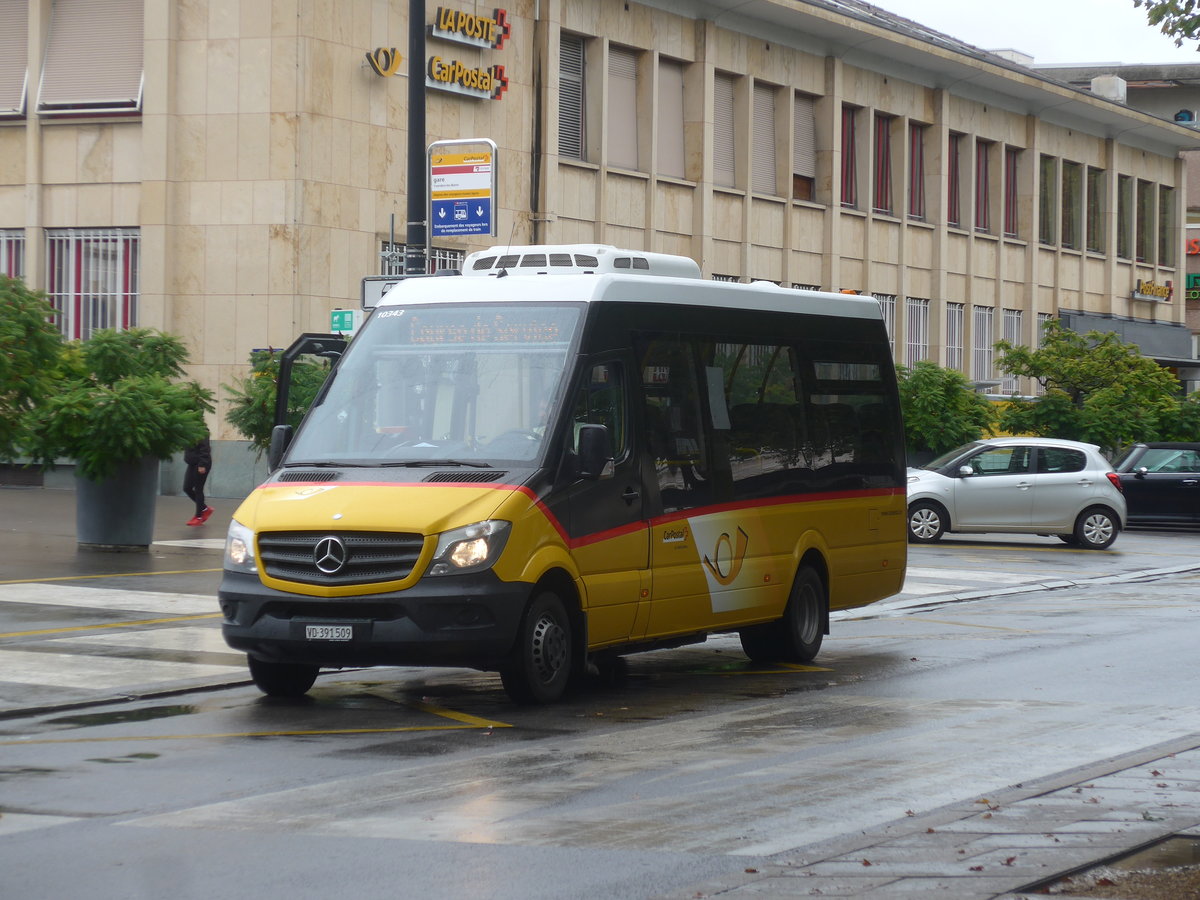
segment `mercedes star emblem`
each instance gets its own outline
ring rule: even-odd
[[[318,541],[313,552],[314,563],[317,569],[327,575],[333,575],[342,570],[346,563],[348,556],[347,550],[341,539],[335,536],[327,536]]]

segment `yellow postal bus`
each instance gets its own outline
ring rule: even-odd
[[[866,605],[900,590],[906,561],[905,463],[894,369],[880,309],[872,298],[703,280],[694,261],[679,257],[581,245],[497,248],[468,256],[461,277],[405,279],[388,292],[341,358],[294,437],[286,427],[276,429],[272,474],[236,511],[228,536],[219,595],[227,644],[248,654],[251,676],[268,695],[303,695],[324,666],[451,665],[498,671],[508,694],[519,703],[557,700],[571,677],[632,652],[700,642],[710,633],[737,631],[751,659],[811,661],[829,629],[829,611]]]

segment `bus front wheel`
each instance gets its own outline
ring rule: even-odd
[[[572,671],[572,632],[571,623],[562,601],[555,593],[547,591],[539,594],[531,601],[522,620],[510,661],[500,672],[502,684],[512,700],[523,705],[551,703],[559,699],[566,689]]]
[[[248,663],[250,674],[256,686],[265,694],[272,697],[300,697],[307,693],[315,682],[319,670],[319,666],[300,664],[271,662],[248,656]]]
[[[797,573],[784,615],[777,621],[742,629],[739,634],[743,650],[749,658],[755,661],[783,661],[797,663],[807,663],[818,655],[823,639],[826,604],[826,594],[823,581],[813,568],[804,566]]]

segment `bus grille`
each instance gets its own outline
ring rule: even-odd
[[[266,573],[273,578],[299,583],[323,585],[358,585],[401,580],[411,573],[423,547],[423,536],[414,533],[305,531],[301,532],[269,532],[258,536],[258,557]]]

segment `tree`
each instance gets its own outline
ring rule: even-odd
[[[1181,46],[1185,39],[1200,39],[1200,0],[1133,0],[1135,7],[1146,9],[1148,23],[1159,28],[1163,34],[1174,37],[1176,46]]]
[[[1081,335],[1065,327],[1058,319],[1049,319],[1044,326],[1042,346],[1034,349],[1001,341],[995,345],[1001,355],[996,364],[1004,373],[1032,378],[1044,388],[1044,395],[1036,398],[1012,398],[1000,417],[1001,427],[1010,432],[1080,440],[1098,445],[1111,455],[1131,442],[1161,440],[1168,433],[1181,440],[1196,440],[1181,435],[1194,428],[1199,420],[1195,398],[1180,399],[1181,386],[1173,374],[1142,354],[1135,344],[1121,342],[1115,333],[1094,331]]]
[[[53,392],[55,377],[63,357],[63,340],[53,322],[56,312],[43,296],[27,288],[23,282],[0,274],[0,459],[10,460],[21,453],[30,410]]]
[[[274,420],[280,363],[281,350],[254,350],[250,356],[251,372],[232,386],[223,386],[233,405],[226,415],[226,420],[252,444],[259,458],[269,447]],[[299,358],[293,365],[288,399],[287,424],[297,426],[309,408],[329,373],[330,365],[325,359],[314,362]]]
[[[919,361],[911,369],[897,366],[901,404],[904,418],[906,443],[912,453],[937,455],[991,433],[994,419],[993,404],[984,396],[974,391],[971,384],[960,371],[940,367],[931,361]]]
[[[65,345],[60,370],[53,382],[53,393],[36,404],[27,415],[28,429],[23,439],[26,451],[44,466],[51,466],[59,456],[74,459],[80,475],[97,482],[110,477],[121,464],[135,462],[148,456],[166,459],[194,444],[207,434],[204,413],[212,410],[211,392],[192,381],[180,381],[189,354],[180,338],[149,329],[137,328],[124,331],[109,329],[97,331],[89,341]]]

